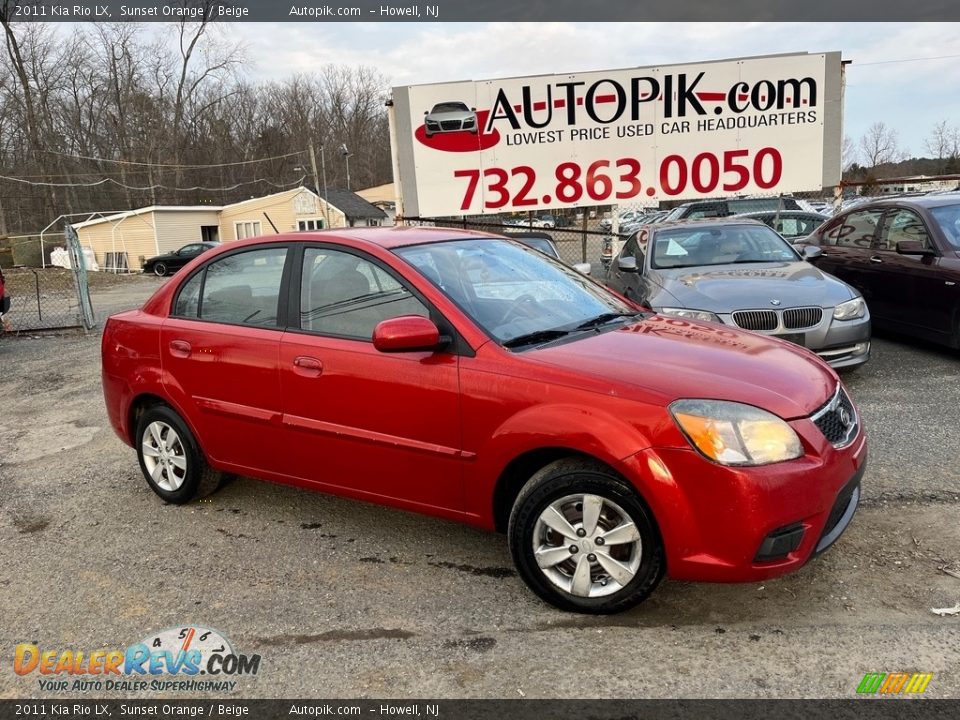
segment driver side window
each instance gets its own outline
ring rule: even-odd
[[[305,330],[371,342],[375,326],[384,320],[406,315],[430,316],[427,307],[398,280],[378,266],[356,255],[326,248],[307,248],[304,253],[301,289],[300,327]]]

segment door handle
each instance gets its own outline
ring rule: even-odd
[[[883,259],[877,256],[873,256],[870,258],[870,262],[875,263],[883,263]]]
[[[186,358],[190,356],[192,348],[189,342],[182,340],[174,340],[169,343],[169,348],[172,355],[179,358]]]
[[[313,377],[319,376],[323,370],[323,364],[319,359],[308,356],[297,356],[293,362],[296,372],[303,375]]]

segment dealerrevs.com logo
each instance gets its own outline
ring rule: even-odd
[[[237,676],[257,675],[260,669],[261,656],[236,653],[227,637],[217,630],[195,625],[172,628],[153,634],[123,649],[80,650],[43,648],[36,642],[18,644],[15,649],[13,668],[17,676],[36,677],[40,691],[55,692],[119,691],[124,692],[159,691],[206,691],[219,692],[235,690]]]

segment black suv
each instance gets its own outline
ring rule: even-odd
[[[675,207],[661,221],[688,220],[706,218],[717,218],[748,213],[782,210],[810,210],[792,197],[764,197],[762,198],[738,198],[703,200],[693,201]]]

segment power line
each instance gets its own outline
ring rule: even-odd
[[[111,163],[149,167],[192,169],[217,168],[251,164],[287,158],[302,155],[305,151],[299,151],[271,157],[228,163],[196,165],[182,164],[154,163],[101,158],[77,154],[67,153],[44,149],[43,151],[48,153],[71,158]]]
[[[913,62],[938,60],[960,58],[960,54],[954,54],[948,55],[930,57],[911,58],[870,62],[864,63],[854,62],[851,67],[855,68],[858,67],[868,66],[884,64],[891,64]]]
[[[55,183],[31,181],[19,178],[0,175],[0,179],[36,187],[95,187],[109,183],[129,190],[140,191],[149,191],[158,189],[187,192],[192,191],[201,191],[214,192],[234,190],[245,185],[264,183],[277,188],[284,188],[299,185],[306,179],[306,175],[302,175],[299,179],[290,183],[283,183],[279,184],[263,178],[238,183],[225,187],[212,187],[196,186],[183,188],[167,186],[162,184],[157,184],[145,186],[131,186],[117,181],[112,178],[105,178],[89,183]]]

